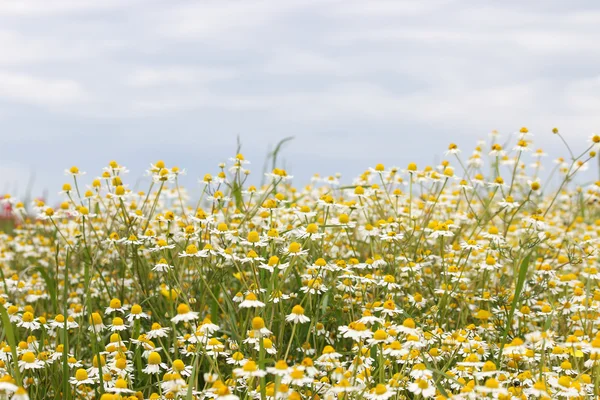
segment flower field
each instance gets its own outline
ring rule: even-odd
[[[294,182],[285,170],[277,168],[266,174],[262,185],[253,186],[248,162],[241,153],[200,179],[202,197],[193,199],[178,180],[185,170],[157,160],[149,169],[148,187],[141,192],[129,185],[126,168],[114,160],[94,178],[75,167],[66,170],[60,201],[54,208],[40,200],[26,205],[6,194],[0,201],[15,223],[0,236],[0,399],[370,399],[600,399],[600,183],[578,179],[583,170],[596,177],[600,136],[592,136],[578,155],[565,143],[565,159],[547,160],[532,142],[532,135],[524,128],[507,138],[494,134],[478,143],[470,155],[451,143],[440,165],[392,167],[379,164],[346,183],[338,176],[316,177],[309,182]],[[563,138],[556,129],[552,134],[559,142]]]

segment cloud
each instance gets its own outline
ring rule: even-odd
[[[213,1],[187,3],[183,5],[175,5],[163,11],[159,18],[161,22],[159,28],[162,33],[168,36],[180,39],[195,40],[215,40],[219,42],[248,42],[252,37],[244,34],[259,29],[264,31],[277,18],[286,13],[303,7],[302,2],[295,0],[281,1],[255,0],[251,1],[217,2]],[[304,2],[308,5],[312,2]]]
[[[591,78],[579,80],[574,82],[567,86],[564,96],[565,100],[569,107],[571,112],[574,112],[586,115],[595,115],[597,122],[595,128],[597,129],[598,125],[600,125],[600,115],[598,115],[598,110],[600,110],[600,75]]]
[[[60,106],[64,106],[85,100],[85,93],[82,87],[76,82],[72,80],[66,79],[40,78],[29,75],[0,71],[0,98],[26,104],[47,106],[51,107]]]
[[[0,16],[9,16],[26,17],[37,16],[56,15],[107,10],[125,7],[140,1],[126,0],[92,0],[88,1],[72,0],[29,0],[27,1],[4,1],[0,2]]]
[[[353,1],[339,1],[334,3],[334,7],[329,8],[335,15],[342,16],[358,16],[362,18],[367,17],[412,17],[434,12],[452,1],[447,0],[433,0],[422,2],[407,0],[391,0],[369,1],[355,0]]]
[[[170,66],[158,68],[147,67],[136,70],[129,78],[128,82],[131,86],[140,87],[146,87],[166,85],[195,84],[203,84],[223,80],[230,79],[238,75],[233,69],[225,68],[192,67],[180,66]]]
[[[541,133],[535,137],[543,145],[554,138],[544,135],[555,125],[577,142],[600,128],[600,83],[596,66],[600,63],[600,53],[595,50],[600,39],[600,6],[594,1],[495,2],[436,0],[419,2],[410,0],[246,0],[242,1],[72,0],[33,0],[25,2],[0,2],[0,95],[3,131],[19,130],[8,139],[19,149],[46,139],[37,156],[9,151],[10,160],[20,164],[30,157],[46,157],[45,151],[62,147],[73,148],[72,154],[84,154],[89,139],[105,137],[93,150],[112,158],[111,139],[137,163],[143,156],[137,150],[140,142],[156,146],[156,152],[167,151],[166,141],[173,144],[207,142],[202,148],[209,153],[223,140],[242,132],[257,148],[284,136],[295,135],[297,139],[290,148],[290,162],[303,163],[299,151],[309,153],[316,148],[340,156],[337,160],[319,159],[319,167],[339,171],[337,163],[348,153],[355,162],[369,161],[371,152],[388,161],[403,157],[428,158],[433,143],[446,143],[451,136],[471,141],[495,128],[508,133],[524,124]],[[414,136],[424,140],[429,146],[417,146]],[[407,151],[408,155],[397,151],[398,143]]]
[[[303,75],[310,74],[337,74],[344,75],[348,68],[336,60],[318,53],[314,52],[297,49],[282,49],[276,53],[274,57],[267,61],[264,67],[265,73],[278,74],[299,74]]]

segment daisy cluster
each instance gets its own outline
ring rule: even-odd
[[[249,162],[240,154],[220,165],[216,173],[203,175],[201,197],[193,199],[178,181],[186,171],[159,161],[149,167],[149,189],[137,192],[126,181],[127,168],[113,160],[96,178],[88,179],[76,166],[66,170],[61,203],[52,208],[40,200],[25,205],[6,194],[0,203],[14,217],[15,225],[0,236],[0,399],[271,399],[572,399],[600,398],[600,182],[581,183],[576,176],[597,164],[600,136],[592,136],[582,152],[556,160],[550,171],[543,172],[543,150],[532,150],[532,134],[524,128],[505,139],[494,133],[465,158],[457,145],[451,143],[440,165],[420,167],[412,162],[404,168],[376,165],[345,185],[339,175],[313,178],[306,186],[294,186],[287,171],[275,167],[258,186],[249,185]]]

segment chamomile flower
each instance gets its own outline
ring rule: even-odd
[[[286,321],[295,323],[295,324],[299,323],[301,324],[306,323],[310,321],[310,318],[306,317],[304,313],[305,311],[303,307],[299,305],[295,305],[292,310],[291,313],[286,316]]]
[[[106,388],[106,392],[111,393],[115,393],[121,395],[131,394],[135,392],[129,388],[128,382],[123,378],[119,378],[114,382],[114,386]]]
[[[259,301],[257,297],[254,293],[250,292],[245,296],[245,298],[239,305],[240,308],[260,308],[265,307],[265,303]]]
[[[110,300],[109,307],[108,306],[105,310],[105,314],[110,314],[115,312],[118,313],[124,313],[128,308],[127,306],[123,306],[120,299],[114,298]]]
[[[148,356],[147,363],[146,367],[141,371],[147,374],[157,374],[161,372],[161,370],[168,369],[167,365],[163,363],[161,355],[157,352],[152,351]]]
[[[360,322],[352,322],[347,326],[340,326],[338,329],[344,338],[350,338],[356,341],[360,341],[364,339],[368,339],[372,337],[373,333],[366,327],[366,325]]]
[[[173,323],[186,322],[197,320],[200,317],[198,312],[191,311],[189,306],[184,303],[180,303],[177,307],[177,315],[170,319]]]
[[[18,360],[19,369],[22,371],[30,370],[34,370],[44,368],[44,363],[38,359],[34,353],[29,350],[21,355],[19,362]]]
[[[112,324],[108,327],[110,331],[114,332],[118,332],[128,330],[129,328],[124,322],[122,318],[118,317],[114,317],[112,321]]]
[[[252,360],[248,360],[241,368],[237,368],[233,370],[234,375],[238,377],[243,378],[261,377],[265,376],[267,372],[260,370],[256,362]]]
[[[180,359],[175,359],[177,360],[173,360],[172,365],[168,372],[168,373],[173,374],[180,374],[181,376],[186,377],[191,376],[191,375],[193,371],[193,366],[189,365],[187,365]]]
[[[97,334],[101,333],[106,327],[103,323],[102,318],[100,314],[96,312],[95,312],[89,317],[90,323],[88,330]]]
[[[165,258],[161,258],[158,262],[159,263],[155,264],[152,270],[158,272],[167,272],[171,271],[174,267],[174,266],[169,264]]]
[[[418,378],[413,382],[408,385],[408,390],[415,395],[419,395],[425,398],[430,398],[434,396],[436,392],[435,387],[430,379],[424,378]]]
[[[22,316],[20,321],[16,324],[21,327],[32,331],[36,330],[40,328],[40,323],[36,321],[34,316],[30,311],[25,312]]]
[[[148,319],[151,317],[143,311],[142,307],[138,304],[134,304],[131,308],[129,313],[126,318],[129,323],[131,323],[135,320]]]
[[[146,332],[146,336],[148,339],[163,338],[168,337],[170,332],[171,328],[167,327],[163,327],[158,323],[154,322],[150,330]]]
[[[69,382],[72,384],[76,386],[83,385],[91,385],[95,383],[95,381],[89,377],[88,373],[85,369],[81,368],[80,368],[76,370],[75,375],[74,377],[70,378]]]

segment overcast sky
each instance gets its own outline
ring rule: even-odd
[[[376,162],[404,166],[411,160],[423,165],[441,159],[449,142],[458,142],[467,157],[478,138],[485,138],[493,128],[508,134],[526,125],[534,132],[537,144],[553,155],[567,155],[550,129],[557,125],[576,149],[584,149],[589,136],[600,131],[600,1],[495,1],[467,0],[445,1],[304,0],[242,1],[62,0],[1,0],[0,5],[0,192],[23,193],[30,172],[36,172],[35,195],[46,189],[54,196],[65,180],[64,169],[76,164],[92,178],[113,158],[131,168],[131,179],[141,176],[148,165],[158,159],[187,168],[189,185],[234,154],[237,135],[254,172],[259,175],[267,149],[285,136],[296,136],[283,152],[288,169],[300,184],[316,172],[326,175],[341,172],[347,181]]]

